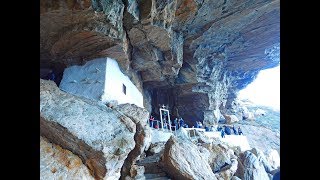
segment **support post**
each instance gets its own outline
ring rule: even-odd
[[[163,122],[162,115],[162,111],[166,111],[167,112],[169,127],[169,131],[172,132],[171,127],[171,122],[170,117],[169,110],[161,108],[159,109],[160,113],[160,116],[162,128],[163,131]]]
[[[162,111],[162,108],[158,109],[160,110],[160,114],[161,126],[162,131],[163,129],[163,124],[162,113],[161,109]]]

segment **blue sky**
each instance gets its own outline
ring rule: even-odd
[[[240,91],[238,97],[241,99],[248,99],[256,104],[258,104],[272,107],[278,110],[280,110],[280,65],[277,67],[265,70],[260,71],[256,79],[244,89]]]

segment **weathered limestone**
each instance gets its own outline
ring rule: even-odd
[[[134,148],[136,144],[134,137],[136,133],[136,125],[133,120],[126,116],[99,103],[85,99],[80,98],[60,91],[52,81],[40,80],[40,130],[41,136],[45,137],[49,140],[65,149],[69,150],[80,157],[89,170],[92,176],[97,179],[118,179],[120,176],[120,171],[126,158]]]
[[[146,120],[148,120],[149,115],[148,111],[137,106],[133,104],[124,104],[117,106],[115,109],[120,112],[124,114],[133,120],[136,124],[136,133],[134,137],[134,139],[136,143],[134,148],[128,155],[128,156],[125,161],[121,171],[121,175],[120,179],[125,179],[130,177],[132,178],[136,178],[140,177],[144,173],[144,169],[142,167],[138,167],[134,165],[137,160],[139,159],[141,154],[149,148],[151,141],[151,131],[149,126],[146,122]]]
[[[257,180],[269,180],[268,174],[267,174],[263,165],[253,153],[249,151],[245,151],[243,154],[244,157],[243,158],[242,163],[244,167],[244,173],[243,175],[244,179]]]
[[[226,123],[229,124],[231,124],[239,121],[239,119],[234,115],[224,115],[225,119],[226,119]]]
[[[280,158],[279,154],[276,150],[272,149],[273,150],[270,150],[267,156],[267,159],[270,164],[272,167],[272,168],[276,169],[280,167]]]
[[[255,154],[259,162],[261,162],[264,168],[267,173],[271,173],[272,170],[274,170],[274,168],[272,168],[269,162],[266,158],[262,151],[256,148],[254,148],[250,151],[254,154]]]
[[[60,179],[58,178],[67,179],[78,179],[95,180],[90,174],[88,169],[82,162],[80,158],[68,150],[64,149],[57,145],[50,143],[47,139],[40,136],[40,175],[41,173],[40,180],[53,179]]]
[[[59,84],[64,68],[74,65],[82,65],[94,58],[109,57],[117,60],[122,70],[138,88],[143,94],[152,94],[156,91],[168,90],[176,97],[169,102],[170,110],[174,115],[182,117],[191,125],[196,120],[204,121],[203,125],[215,125],[220,118],[220,113],[239,116],[233,110],[232,104],[238,92],[254,80],[260,69],[275,67],[279,64],[280,36],[279,0],[266,1],[262,0],[252,1],[247,0],[239,1],[233,1],[163,0],[140,1],[134,0],[125,1],[93,0],[70,1],[62,0],[55,1],[43,0],[40,4],[40,60],[41,68],[53,67],[57,73],[57,80]],[[150,106],[159,106],[156,99],[144,101],[144,105],[150,113]],[[194,99],[194,103],[190,103]]]
[[[164,149],[165,145],[166,142],[159,142],[157,143],[151,143],[151,144],[147,152],[149,156],[150,155],[153,155],[159,153]]]
[[[187,180],[196,179],[216,179],[216,178],[209,165],[206,159],[201,156],[199,151],[195,145],[190,142],[177,139],[172,136],[165,145],[165,149],[161,161],[161,165],[165,171],[172,177],[176,179],[189,179]]]
[[[228,165],[224,167],[219,171],[221,172],[216,173],[216,176],[218,180],[220,180],[231,179],[236,171],[238,167],[237,168],[238,164],[238,163],[237,159],[233,158],[232,160],[231,158],[231,164]]]

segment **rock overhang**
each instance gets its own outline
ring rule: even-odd
[[[58,68],[63,68],[76,64],[82,64],[91,59],[99,57],[110,57],[118,60],[122,69],[133,81],[138,87],[152,91],[162,89],[173,89],[177,92],[186,92],[193,95],[191,99],[198,99],[202,97],[202,93],[207,93],[208,106],[201,106],[194,101],[194,106],[199,106],[203,114],[211,114],[208,112],[227,107],[236,96],[237,92],[253,81],[260,70],[277,66],[279,62],[280,36],[280,5],[279,0],[267,1],[263,0],[257,1],[201,1],[186,0],[176,1],[161,1],[155,0],[148,3],[133,1],[117,1],[111,2],[103,0],[98,0],[90,2],[86,1],[72,2],[62,0],[57,3],[48,2],[41,4],[40,23],[40,63],[45,64],[64,64]],[[175,99],[171,105],[174,115],[183,115],[183,112],[176,111],[177,107],[186,105]],[[195,111],[196,109],[185,109],[182,111]],[[175,94],[180,99],[185,95]],[[145,101],[149,104],[153,101]]]

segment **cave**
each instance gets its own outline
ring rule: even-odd
[[[164,105],[168,107],[171,119],[182,118],[189,127],[195,126],[196,121],[202,122],[204,128],[198,131],[205,132],[209,127],[219,129],[219,122],[228,122],[229,127],[236,119],[251,118],[249,113],[245,116],[237,101],[238,93],[256,79],[259,71],[278,66],[280,62],[280,0],[203,1],[195,0],[40,0],[40,152],[41,179],[57,179],[65,177],[73,179],[85,178],[92,179],[151,179],[150,175],[166,179],[235,179],[246,179],[245,176],[255,179],[268,179],[280,171],[280,162],[273,162],[274,168],[270,168],[264,163],[254,163],[264,160],[256,149],[242,151],[237,144],[232,147],[221,142],[220,132],[215,132],[219,141],[212,141],[198,133],[193,140],[188,141],[187,129],[179,128],[179,134],[153,128],[147,123],[151,115],[160,120],[159,108]],[[272,147],[276,156],[280,149],[280,134],[270,129],[238,123],[244,134],[251,138],[253,144],[266,149]],[[102,65],[89,67],[97,60],[101,60]],[[49,80],[51,70],[55,76],[53,81]],[[117,66],[107,66],[110,59]],[[245,136],[237,136],[238,139],[246,140]],[[205,154],[206,159],[199,155],[199,151]],[[113,104],[111,100],[119,102]],[[271,137],[269,142],[266,136]]]
[[[119,1],[111,2],[102,0],[86,1],[69,1],[61,0],[57,2],[47,0],[40,3],[40,78],[46,79],[48,69],[53,69],[56,75],[55,83],[59,86],[65,69],[71,66],[84,64],[97,58],[111,58],[116,60],[121,70],[133,83],[143,95],[143,105],[152,115],[159,116],[159,105],[168,105],[172,119],[176,117],[182,117],[190,127],[197,121],[201,121],[205,126],[215,124],[223,118],[222,114],[235,114],[233,102],[237,95],[238,91],[244,88],[255,79],[259,71],[279,65],[279,60],[275,60],[274,56],[279,53],[280,42],[278,1],[259,1],[227,2],[222,11],[216,3],[204,2],[200,5],[194,1],[179,3],[172,1],[141,1],[137,2]]]

